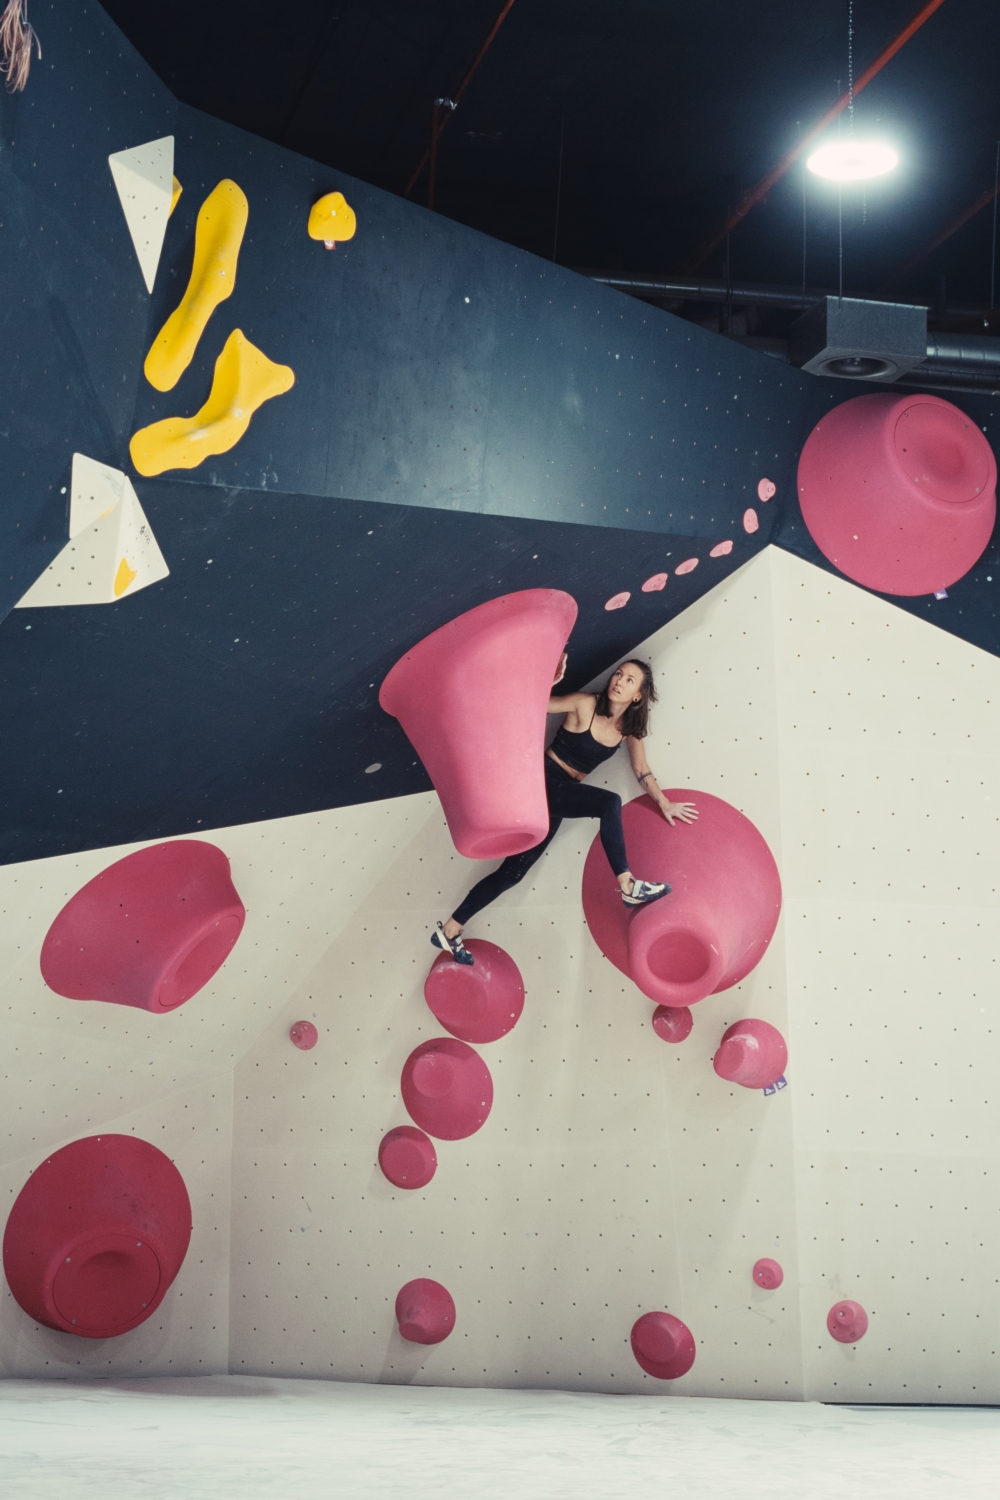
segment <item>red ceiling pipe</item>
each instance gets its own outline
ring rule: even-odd
[[[799,158],[850,104],[853,95],[848,90],[824,115],[817,124],[800,139],[768,174],[746,193],[740,203],[719,228],[706,238],[690,258],[684,263],[683,270],[689,272],[699,267],[756,205],[762,201]],[[860,76],[853,89],[855,98],[923,25],[943,4],[945,0],[927,0],[908,23]]]

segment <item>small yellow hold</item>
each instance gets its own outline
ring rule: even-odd
[[[209,319],[217,306],[232,294],[235,284],[238,257],[248,218],[248,200],[235,182],[224,178],[203,203],[197,219],[193,265],[188,285],[182,299],[157,336],[146,357],[144,371],[149,383],[161,392],[172,389],[190,363]]]
[[[130,453],[137,472],[149,477],[174,468],[192,469],[209,457],[229,451],[245,433],[256,410],[267,400],[290,390],[296,380],[292,368],[272,362],[237,329],[229,337],[216,362],[211,392],[205,404],[192,418],[169,417],[136,432],[130,441]]]
[[[171,216],[183,191],[182,186],[176,176],[172,176],[172,194],[170,207],[168,213],[168,218]]]
[[[336,242],[350,240],[356,232],[356,216],[341,192],[334,192],[326,195],[312,205],[308,222],[308,233],[311,238],[325,242],[327,248],[334,248]]]
[[[123,556],[119,564],[113,583],[113,591],[116,598],[120,598],[127,590],[137,575],[137,571],[130,568],[127,559]]]

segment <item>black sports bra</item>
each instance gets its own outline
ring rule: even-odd
[[[594,738],[591,728],[596,711],[596,704],[590,725],[585,731],[571,732],[561,725],[549,747],[565,764],[586,775],[612,756],[623,741],[624,737],[614,746],[606,746]]]

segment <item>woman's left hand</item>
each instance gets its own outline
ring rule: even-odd
[[[674,826],[675,817],[685,823],[692,823],[698,818],[698,812],[695,804],[683,802],[672,803],[665,797],[660,804],[660,809],[670,826]]]

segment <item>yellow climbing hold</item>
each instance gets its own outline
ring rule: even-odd
[[[182,186],[175,175],[172,178],[172,191],[171,202],[168,214],[168,218],[172,215],[183,190]]]
[[[235,182],[224,178],[206,199],[198,215],[192,271],[184,296],[159,333],[146,358],[144,369],[147,380],[160,392],[172,389],[190,363],[206,325],[215,308],[234,291],[238,256],[248,217],[248,200]]]
[[[127,559],[123,556],[119,564],[113,583],[113,591],[116,598],[120,598],[127,590],[137,576],[137,571],[132,569],[129,565]]]
[[[141,475],[152,476],[174,468],[193,469],[210,456],[230,451],[245,433],[254,413],[266,400],[290,390],[296,380],[292,368],[272,362],[237,329],[229,337],[216,362],[211,392],[205,404],[192,418],[169,417],[136,432],[130,441],[130,453],[136,469]]]
[[[308,234],[314,239],[323,241],[331,246],[337,242],[351,239],[356,231],[356,216],[341,192],[334,192],[324,196],[313,205],[308,219]]]

